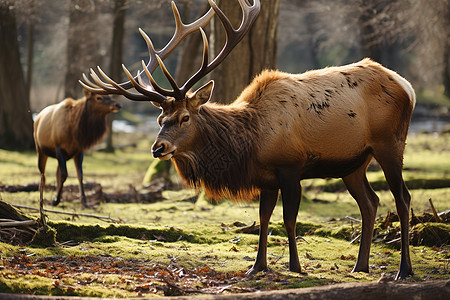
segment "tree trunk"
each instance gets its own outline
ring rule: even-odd
[[[125,4],[125,0],[115,0],[114,5],[113,32],[111,53],[110,70],[111,78],[117,82],[121,82],[122,76],[122,71],[123,43],[124,34],[125,14],[126,9]],[[114,114],[109,114],[107,117],[107,121],[109,130],[108,130],[106,138],[106,152],[114,152],[112,124],[114,119]],[[118,95],[113,97],[118,98]]]
[[[30,99],[31,95],[30,93],[31,91],[32,81],[33,67],[34,45],[34,35],[35,31],[34,24],[34,20],[30,20],[30,22],[27,27],[27,73],[26,80],[28,96]]]
[[[360,14],[358,18],[358,24],[360,31],[360,38],[361,52],[364,57],[368,57],[375,61],[381,63],[381,44],[380,46],[381,39],[379,39],[377,29],[373,23],[375,16],[377,13],[374,0],[359,0],[360,4]]]
[[[29,97],[21,64],[17,36],[16,21],[14,11],[10,8],[15,3],[8,1],[1,1],[0,4],[0,148],[9,149],[32,149],[33,145],[32,128],[32,119],[30,109]]]
[[[212,74],[212,78],[216,81],[215,96],[216,100],[223,103],[231,103],[251,81],[255,75],[265,69],[270,69],[276,67],[278,17],[280,0],[265,0],[261,5],[261,11],[258,17],[250,31],[221,64],[216,69]],[[241,18],[241,10],[237,1],[222,0],[218,2],[219,6],[230,20],[235,28],[239,26]],[[220,22],[215,18],[214,27],[214,50],[216,55],[220,52],[225,40],[225,33]]]
[[[81,77],[81,73],[87,73],[89,69],[99,64],[99,44],[97,34],[97,14],[96,1],[84,0],[71,0],[70,7],[67,52],[67,67],[65,77],[65,97],[69,97],[76,98],[82,95],[82,88],[78,81]]]
[[[444,91],[444,95],[450,98],[450,38],[448,35],[444,45],[444,54],[443,79]],[[446,16],[445,20],[446,19],[444,27],[447,33],[448,34],[449,34],[450,30],[450,1],[447,6]]]

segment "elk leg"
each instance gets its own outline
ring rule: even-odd
[[[409,213],[411,197],[402,177],[402,155],[397,158],[391,153],[387,153],[379,158],[376,157],[382,168],[389,187],[394,197],[398,216],[400,221],[401,231],[401,257],[399,270],[395,279],[403,279],[410,275],[413,275],[412,266],[409,251]]]
[[[379,200],[378,196],[375,194],[366,177],[366,169],[371,160],[371,158],[366,161],[366,163],[353,173],[343,178],[343,180],[348,190],[358,204],[362,218],[362,228],[361,241],[357,261],[352,271],[353,272],[369,272],[369,256],[371,244],[373,236],[373,231]]]
[[[43,193],[45,186],[45,169],[48,156],[47,156],[43,154],[38,150],[38,167],[40,171],[41,177],[40,185],[39,186],[40,200],[39,204],[40,212],[40,222],[41,226],[46,226],[46,219],[44,211],[44,204]]]
[[[299,208],[301,197],[301,190],[300,179],[295,169],[282,169],[278,171],[278,178],[280,183],[281,189],[283,208],[283,214],[284,224],[287,232],[289,244],[289,258],[290,271],[301,273],[302,274],[297,251],[296,236],[296,220]]]
[[[55,199],[53,200],[52,204],[53,206],[57,206],[60,202],[62,194],[62,191],[63,185],[68,176],[67,171],[65,155],[59,147],[57,147],[56,150],[56,157],[58,161],[57,174],[56,172],[57,182],[57,195]]]
[[[77,178],[78,176],[80,195],[81,199],[81,203],[84,208],[87,208],[87,203],[84,189],[83,180],[83,173],[82,166],[84,154],[81,151],[79,154],[74,157],[74,161],[77,173]]]
[[[246,275],[252,275],[257,273],[261,271],[267,270],[267,250],[268,228],[269,221],[277,201],[278,197],[278,190],[262,190],[260,196],[260,204],[259,209],[260,225],[259,240],[257,256],[255,264],[246,272]]]

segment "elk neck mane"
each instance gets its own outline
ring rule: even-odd
[[[86,150],[98,142],[102,138],[105,133],[107,128],[106,123],[105,115],[100,113],[96,113],[90,110],[89,102],[86,98],[82,98],[73,102],[71,118],[70,123],[71,121],[72,134],[74,138],[76,138],[82,150]]]
[[[216,199],[227,197],[237,200],[254,199],[260,192],[251,182],[252,165],[255,160],[254,155],[259,133],[259,117],[256,109],[233,104],[226,106],[212,103],[208,103],[200,107],[198,125],[198,139],[193,150],[173,157],[173,161],[179,173],[187,184],[195,188],[204,188],[208,197]]]

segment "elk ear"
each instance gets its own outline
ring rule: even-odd
[[[160,103],[159,102],[151,101],[152,104],[156,107],[161,109],[162,107]]]
[[[83,94],[86,98],[87,99],[91,97],[92,93],[92,92],[85,88],[83,88]]]
[[[214,86],[214,81],[212,80],[207,83],[198,89],[189,96],[188,101],[194,108],[198,108],[202,105],[209,101],[212,95]]]

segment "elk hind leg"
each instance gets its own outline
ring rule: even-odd
[[[358,170],[343,178],[343,180],[349,192],[358,204],[362,218],[362,229],[360,246],[357,261],[352,271],[353,272],[369,272],[369,257],[371,244],[373,236],[373,231],[379,200],[378,196],[375,193],[369,183],[366,176],[366,169],[372,158],[369,158]]]
[[[52,204],[53,206],[57,206],[60,202],[61,201],[63,185],[68,176],[65,156],[62,150],[58,147],[56,149],[56,157],[58,161],[58,165],[56,174],[57,180],[57,195],[53,201]]]
[[[409,213],[411,197],[402,176],[403,152],[397,153],[387,152],[387,151],[375,157],[381,166],[390,190],[394,197],[398,216],[400,221],[401,231],[401,257],[399,270],[395,279],[403,279],[410,275],[413,275],[412,266],[409,251]],[[390,151],[396,147],[389,147]]]
[[[301,197],[301,190],[300,179],[295,169],[284,169],[278,170],[278,178],[280,183],[281,189],[283,208],[283,214],[284,224],[287,232],[289,245],[289,269],[293,272],[302,273],[297,251],[296,236],[296,220],[299,208]]]
[[[82,206],[85,208],[87,207],[87,203],[84,189],[83,180],[83,172],[82,168],[83,158],[84,155],[83,152],[80,152],[79,154],[74,157],[74,161],[77,173],[77,178],[78,176],[80,194],[81,202]]]
[[[260,196],[260,202],[259,211],[260,223],[259,242],[257,256],[255,264],[245,273],[248,275],[256,274],[261,271],[267,270],[267,249],[268,227],[269,221],[272,214],[278,198],[278,190],[262,190]]]

